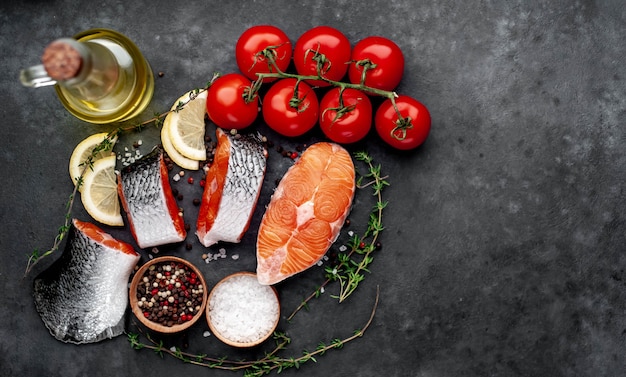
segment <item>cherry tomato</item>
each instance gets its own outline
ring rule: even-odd
[[[247,127],[253,123],[258,114],[258,95],[254,94],[251,99],[249,93],[251,89],[251,81],[241,74],[235,73],[231,73],[219,77],[214,81],[208,89],[206,106],[208,115],[211,121],[221,128],[230,129],[241,129]]]
[[[351,55],[351,47],[350,42],[346,36],[340,31],[332,27],[326,26],[317,26],[307,31],[299,37],[295,44],[293,54],[295,67],[298,74],[303,75],[318,75],[318,64],[320,67],[320,72],[321,76],[330,80],[339,81],[346,75]],[[322,87],[331,85],[323,80],[308,80],[309,84]]]
[[[408,150],[416,148],[422,144],[428,137],[431,127],[431,117],[429,111],[423,104],[409,96],[400,95],[395,99],[396,105],[403,119],[399,121],[398,113],[396,112],[390,99],[383,101],[376,112],[375,119],[375,128],[380,137],[388,144],[395,148],[402,150]]]
[[[368,96],[359,90],[348,88],[341,92],[340,88],[336,87],[327,92],[320,102],[320,127],[326,136],[333,141],[342,144],[347,144],[356,142],[362,139],[367,135],[371,128],[372,118],[372,105]]]
[[[350,65],[348,72],[350,82],[357,84],[361,83],[363,74],[365,71],[365,79],[364,84],[370,87],[390,91],[396,88],[400,82],[403,75],[404,67],[404,56],[399,46],[392,41],[386,38],[378,36],[371,36],[363,39],[354,46],[351,57],[352,62]]]
[[[287,35],[280,29],[274,26],[268,25],[257,25],[246,30],[239,38],[236,44],[235,52],[236,60],[239,70],[247,77],[251,80],[255,80],[259,77],[255,74],[260,73],[276,72],[275,67],[269,62],[272,58],[278,69],[284,72],[290,64],[292,53],[292,45]],[[265,78],[262,82],[271,82],[276,80],[276,78]]]
[[[302,135],[313,128],[317,122],[319,107],[319,103],[314,91],[309,85],[304,82],[297,83],[297,96],[295,96],[297,79],[291,78],[286,78],[278,81],[271,86],[264,97],[262,105],[262,113],[265,121],[268,126],[280,134],[289,137],[294,137]]]

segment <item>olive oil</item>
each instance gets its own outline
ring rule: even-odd
[[[75,35],[73,39],[60,39],[55,47],[44,52],[44,69],[33,67],[22,72],[22,81],[24,85],[36,87],[54,84],[60,100],[67,110],[76,117],[90,123],[101,124],[125,121],[139,115],[147,106],[152,98],[154,90],[154,76],[148,63],[134,43],[125,36],[115,31],[107,29],[91,29]],[[68,76],[63,76],[71,66],[72,58],[77,70],[70,72]],[[55,67],[60,71],[53,74]]]

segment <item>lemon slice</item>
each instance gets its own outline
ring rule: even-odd
[[[69,173],[72,181],[76,186],[78,178],[79,178],[84,168],[84,163],[91,154],[95,147],[101,144],[106,138],[108,134],[106,133],[97,133],[86,138],[76,146],[71,155],[69,162]],[[94,156],[93,161],[112,155],[112,149],[117,139],[116,135],[111,141],[110,145],[107,148],[97,152]],[[78,188],[82,192],[82,186]]]
[[[170,129],[169,131],[170,118],[166,117],[161,130],[161,139],[163,148],[172,161],[181,168],[189,170],[199,170],[199,161],[190,159],[180,154],[174,147],[171,142],[169,135]]]
[[[172,110],[176,108],[177,104],[181,102],[186,104],[178,111],[171,111],[166,117],[165,121],[169,122],[169,138],[174,148],[183,156],[189,159],[201,161],[206,159],[206,150],[204,141],[205,131],[205,120],[207,91],[203,91],[197,94],[194,99],[191,99],[194,92],[190,91],[181,96],[172,107]]]
[[[117,177],[115,172],[116,158],[115,154],[110,156],[101,158],[94,162],[93,169],[87,169],[84,175],[83,186],[81,194],[81,199],[86,211],[97,221],[104,224],[114,226],[120,226],[124,225],[121,214],[117,188]]]

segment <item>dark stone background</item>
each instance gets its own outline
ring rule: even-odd
[[[381,298],[374,321],[363,337],[284,375],[321,376],[626,376],[626,255],[624,182],[626,178],[625,132],[626,110],[626,9],[622,1],[407,1],[256,1],[226,2],[117,1],[87,2],[71,0],[4,2],[0,6],[0,104],[0,167],[3,179],[1,215],[0,262],[0,364],[4,376],[132,376],[233,375],[227,372],[210,371],[144,350],[132,350],[124,336],[91,345],[66,345],[51,337],[34,310],[31,279],[55,258],[42,262],[30,276],[22,277],[31,250],[49,248],[62,221],[71,187],[66,164],[75,145],[86,136],[111,127],[98,127],[76,120],[63,109],[51,88],[23,89],[18,80],[19,69],[36,63],[46,43],[96,26],[117,29],[135,41],[156,71],[165,75],[157,79],[154,99],[142,118],[167,110],[180,94],[206,83],[214,71],[235,72],[234,46],[239,35],[249,26],[266,23],[281,27],[294,42],[305,30],[320,24],[336,26],[354,43],[367,35],[383,35],[396,41],[406,54],[406,74],[397,92],[414,96],[429,107],[433,120],[432,134],[424,146],[411,153],[397,153],[383,146],[373,134],[364,145],[389,177],[381,252],[376,255],[370,274],[354,296],[340,306],[326,294],[288,324],[284,318],[279,327],[294,339],[286,355],[296,356],[334,338],[348,336],[368,319],[378,285]],[[274,184],[291,162],[273,151],[264,192],[249,233],[240,245],[224,245],[229,255],[240,254],[206,266],[200,258],[203,250],[196,241],[191,252],[179,245],[162,251],[185,256],[203,268],[210,284],[237,270],[254,270],[254,232]],[[202,337],[207,325],[200,321],[185,337],[166,338],[167,345],[189,345],[189,351],[246,358],[266,348],[247,353],[230,350],[212,337]],[[290,311],[324,277],[319,267],[279,285],[284,314]],[[146,149],[158,143],[158,131],[150,127],[141,134],[122,137],[118,149],[142,139]],[[371,203],[366,192],[357,195],[352,229],[359,231]],[[190,197],[199,195],[197,186],[185,186],[187,217],[195,214]],[[303,141],[283,141],[259,122],[259,130],[290,148]],[[89,220],[79,201],[72,215]],[[125,228],[110,231],[123,240],[131,240]]]

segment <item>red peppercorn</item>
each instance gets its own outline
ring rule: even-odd
[[[158,294],[159,290],[157,288],[153,288],[151,291],[152,296],[156,296]]]
[[[193,177],[189,177],[187,181],[188,181],[189,184],[193,184],[194,183],[194,179]]]
[[[196,278],[193,278],[193,277],[189,279],[189,283],[193,285],[197,284],[196,283]]]
[[[200,186],[203,187],[205,186],[205,180],[201,180],[200,182]]]
[[[366,246],[365,243],[366,242],[360,242],[359,247],[360,248],[362,249],[363,248]]]
[[[143,313],[144,317],[148,318],[150,315],[151,314],[147,311],[146,311],[144,312]]]
[[[290,158],[292,159],[296,159],[298,157],[298,153],[297,152],[293,152],[290,154]]]

